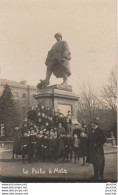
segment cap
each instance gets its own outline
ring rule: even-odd
[[[56,38],[58,36],[62,38],[62,34],[61,33],[57,33],[53,36]]]

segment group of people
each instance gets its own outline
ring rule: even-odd
[[[34,107],[28,112],[27,117],[24,121],[23,123],[22,132],[26,131],[30,128],[34,127],[37,133],[38,133],[42,130],[44,134],[47,133],[47,135],[50,131],[51,130],[55,130],[59,125],[59,123],[61,123],[65,130],[65,134],[71,134],[71,123],[72,125],[71,113],[72,112],[68,111],[65,117],[60,111],[60,110],[57,111],[56,112],[54,108],[46,107],[42,104],[39,104],[39,105],[34,108]]]
[[[35,109],[33,108],[28,112],[27,119],[24,120],[22,128],[21,127],[20,131],[18,127],[15,128],[14,137],[14,145],[13,154],[18,153],[22,154],[22,159],[23,163],[29,162],[30,163],[37,161],[48,161],[57,163],[61,161],[64,162],[72,162],[73,159],[75,163],[80,160],[81,156],[83,159],[82,165],[89,165],[89,163],[92,163],[94,168],[94,177],[97,178],[98,176],[103,177],[104,173],[104,167],[105,163],[104,156],[103,145],[106,140],[103,131],[99,129],[99,123],[95,121],[91,126],[92,131],[88,132],[85,126],[83,124],[82,128],[78,128],[78,124],[74,125],[73,131],[71,127],[72,125],[71,113],[69,110],[66,116],[59,112],[55,112],[55,110],[48,107],[47,108],[43,105],[38,105]],[[20,152],[18,152],[18,147],[19,149]]]
[[[26,159],[30,164],[30,162],[41,161],[48,161],[57,162],[61,157],[63,162],[72,162],[73,155],[74,153],[74,159],[76,163],[77,159],[78,161],[80,156],[83,157],[83,165],[85,165],[85,156],[87,156],[88,146],[88,138],[86,132],[77,128],[77,125],[75,125],[75,128],[73,132],[73,135],[67,134],[65,132],[65,128],[61,125],[63,124],[59,123],[59,126],[53,130],[52,128],[49,132],[48,130],[44,132],[41,130],[37,133],[35,129],[36,128],[30,127],[29,131],[25,131],[24,130],[23,135],[19,141],[17,139],[17,143],[15,143],[14,152],[15,154],[19,146],[19,152],[21,148],[23,162],[26,162]],[[27,154],[29,158],[25,159],[25,158]]]

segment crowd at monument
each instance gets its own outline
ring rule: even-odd
[[[46,107],[42,104],[41,104],[35,108],[33,108],[28,112],[27,117],[23,122],[22,128],[18,130],[18,127],[15,127],[14,138],[14,153],[18,154],[18,153],[22,152],[22,156],[23,162],[26,162],[25,156],[28,155],[28,159],[27,157],[28,162],[41,161],[52,161],[56,162],[61,158],[63,162],[71,162],[74,154],[74,158],[75,162],[78,160],[81,155],[83,158],[83,164],[85,164],[85,156],[87,156],[88,144],[88,140],[86,128],[78,129],[78,124],[74,124],[74,129],[72,132],[72,120],[71,113],[72,112],[68,111],[66,116],[65,116],[58,110],[57,112],[49,107]],[[79,152],[79,148],[81,149]]]
[[[105,166],[104,155],[103,145],[106,140],[103,131],[99,129],[99,122],[97,121],[94,122],[91,127],[92,129],[91,133],[87,131],[87,129],[84,122],[80,129],[76,123],[72,130],[72,120],[71,113],[72,112],[68,111],[65,117],[58,109],[57,113],[53,108],[45,107],[42,103],[35,108],[33,108],[27,113],[27,118],[23,121],[22,128],[15,127],[14,136],[13,158],[16,153],[16,159],[18,154],[21,154],[23,163],[31,163],[40,161],[45,162],[45,161],[58,163],[61,162],[78,162],[82,157],[83,161],[82,165],[89,165],[89,163],[92,163],[94,168],[94,176],[98,178],[98,172],[102,178],[104,173],[104,164]]]

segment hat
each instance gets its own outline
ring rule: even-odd
[[[74,126],[78,125],[78,123],[75,123]]]
[[[92,124],[100,125],[99,124],[99,118],[97,117],[93,120]]]
[[[57,33],[53,36],[56,38],[58,36],[62,38],[62,34],[61,33]]]

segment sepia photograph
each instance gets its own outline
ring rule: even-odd
[[[117,70],[116,63],[117,27],[116,23],[117,19],[117,0],[111,0],[39,0],[0,0],[0,182],[32,182],[34,183],[41,182],[45,183],[50,182],[69,182],[92,183],[117,182],[117,82]]]

